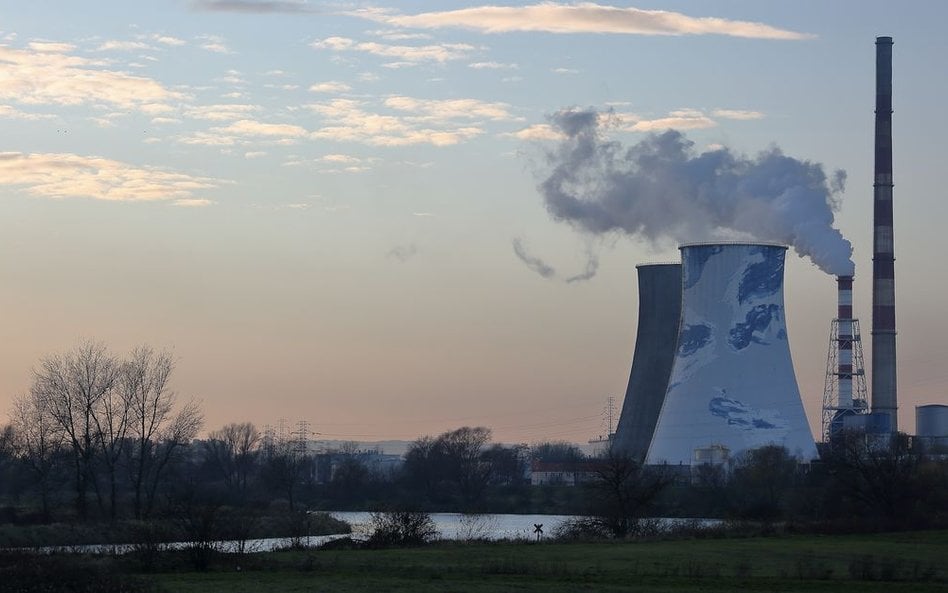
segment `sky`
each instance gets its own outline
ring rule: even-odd
[[[948,402],[948,318],[943,313],[948,243],[942,171],[948,133],[945,22],[948,3],[909,2],[894,13],[888,1],[779,2],[698,0],[596,3],[359,2],[201,0],[64,2],[7,2],[0,14],[0,411],[29,389],[33,368],[41,358],[95,338],[121,354],[143,343],[174,352],[174,390],[202,403],[208,431],[238,420],[263,425],[307,420],[320,438],[359,440],[410,439],[467,425],[489,426],[499,442],[585,441],[603,434],[608,397],[622,403],[635,341],[637,306],[635,264],[678,260],[676,241],[591,233],[552,218],[538,187],[547,172],[546,152],[559,141],[551,117],[565,109],[593,109],[614,114],[608,138],[629,146],[670,128],[684,133],[698,153],[722,147],[749,158],[775,147],[795,158],[846,172],[845,190],[837,194],[834,226],[853,243],[855,312],[862,319],[867,368],[869,356],[875,36],[894,37],[894,190],[900,429],[913,431],[915,405]],[[835,313],[835,279],[790,252],[785,287],[790,342],[802,397],[814,433],[818,435],[830,322]]]

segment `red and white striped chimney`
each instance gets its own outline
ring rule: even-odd
[[[888,416],[888,431],[898,431],[897,412],[897,389],[894,254],[893,207],[892,126],[892,37],[876,37],[876,81],[874,215],[872,350],[872,413]]]
[[[838,379],[838,409],[853,409],[853,301],[852,294],[853,276],[837,276],[838,288],[838,337],[838,355],[836,372]]]

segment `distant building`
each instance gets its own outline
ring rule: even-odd
[[[596,462],[583,461],[571,462],[551,462],[533,461],[530,467],[530,482],[532,486],[547,485],[574,486],[594,480],[597,476],[596,467]]]

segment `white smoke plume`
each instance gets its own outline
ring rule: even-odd
[[[566,222],[583,231],[598,234],[621,232],[656,244],[668,239],[684,242],[749,239],[790,244],[800,256],[809,257],[821,270],[834,275],[853,275],[852,245],[833,226],[837,195],[842,191],[847,175],[840,169],[829,179],[820,164],[788,157],[775,146],[750,159],[725,147],[698,153],[683,133],[674,130],[653,134],[631,147],[605,138],[604,133],[610,125],[611,113],[571,109],[558,112],[550,120],[564,138],[546,155],[550,170],[538,187],[553,218]]]

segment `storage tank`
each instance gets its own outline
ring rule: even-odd
[[[677,263],[664,264],[645,264],[637,266],[639,303],[636,339],[629,380],[617,428],[612,444],[613,449],[625,453],[640,463],[645,458],[665,395],[675,353],[681,309],[681,265]]]
[[[936,404],[930,404],[928,405],[916,406],[916,433],[918,437],[948,437],[948,405]]]
[[[771,444],[783,446],[792,454],[806,460],[817,458],[817,452],[803,407],[793,367],[786,328],[783,289],[783,281],[786,246],[756,243],[719,243],[682,245],[682,313],[675,356],[667,390],[647,457],[647,464],[691,464],[694,450],[714,443],[728,448],[732,456],[739,456],[743,451]]]

